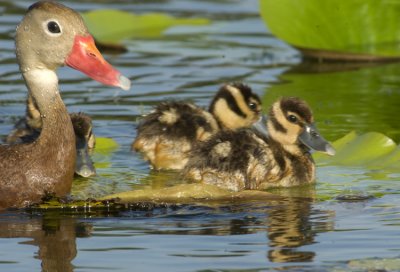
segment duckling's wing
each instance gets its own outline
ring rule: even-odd
[[[263,150],[260,150],[260,142],[256,141],[257,137],[250,129],[242,129],[234,131],[229,130],[221,131],[204,142],[201,142],[194,146],[190,155],[189,160],[183,172],[184,177],[190,179],[216,185],[225,188],[236,191],[242,190],[249,187],[248,180],[248,170],[251,165],[253,160]]]

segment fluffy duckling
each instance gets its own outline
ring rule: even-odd
[[[255,129],[243,129],[235,131],[227,130],[218,133],[206,141],[199,143],[193,148],[183,174],[187,178],[194,180],[216,185],[236,191],[247,189],[264,189],[272,187],[287,187],[311,183],[315,182],[315,165],[310,153],[311,149],[334,155],[335,151],[331,145],[319,134],[315,126],[311,109],[302,99],[290,97],[280,99],[272,105],[266,124],[267,134]]]
[[[132,145],[132,149],[142,153],[145,160],[148,160],[154,169],[172,169],[176,170],[181,169],[186,165],[188,158],[188,153],[191,149],[194,143],[198,141],[204,141],[221,129],[233,130],[238,128],[250,126],[259,119],[261,111],[261,103],[260,98],[246,85],[241,83],[225,84],[219,90],[210,104],[208,111],[189,102],[179,102],[175,101],[163,102],[158,105],[153,112],[144,117],[140,122],[137,128],[137,136]]]
[[[92,119],[87,115],[83,113],[70,113],[71,122],[73,126],[76,139],[76,143],[77,157],[75,167],[75,174],[84,177],[94,176],[96,173],[94,166],[89,156],[95,145],[95,136],[92,131]],[[39,137],[42,126],[42,119],[36,103],[31,96],[28,96],[26,107],[26,114],[25,118],[20,119],[15,126],[15,129],[6,137],[6,143],[11,144],[32,142]]]

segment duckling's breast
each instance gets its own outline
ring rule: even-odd
[[[221,131],[203,143],[196,145],[192,151],[183,173],[186,178],[219,186],[236,191],[247,189],[264,189],[272,187],[288,187],[311,182],[315,179],[314,169],[314,165],[309,156],[294,157],[290,155],[277,143],[263,137],[248,129],[243,129],[236,131]]]

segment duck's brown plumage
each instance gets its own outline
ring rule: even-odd
[[[189,102],[175,101],[163,102],[156,106],[155,110],[151,113],[145,116],[140,122],[137,128],[137,135],[132,145],[133,149],[142,153],[145,159],[149,161],[152,167],[156,169],[181,169],[186,165],[188,153],[191,149],[194,143],[198,141],[204,141],[221,129],[235,129],[249,126],[258,120],[261,112],[261,103],[259,98],[247,85],[240,83],[233,83],[222,86],[215,96],[211,103],[208,111]]]
[[[236,191],[247,189],[263,189],[280,186],[287,187],[315,182],[315,166],[308,147],[299,140],[299,136],[306,130],[306,126],[311,125],[313,121],[311,110],[305,102],[297,98],[284,98],[274,103],[271,108],[267,122],[268,136],[253,129],[242,129],[235,131],[221,131],[206,141],[198,144],[193,148],[183,174],[186,178],[220,186]],[[325,146],[320,151],[332,152],[330,145],[319,136],[318,137]]]
[[[42,119],[42,129],[39,137],[32,143],[0,146],[0,208],[15,207],[22,207],[39,200],[46,194],[66,195],[70,190],[74,172],[76,153],[74,132],[70,117],[61,99],[58,89],[58,80],[55,70],[66,63],[70,66],[82,71],[97,80],[110,85],[127,87],[126,81],[121,84],[121,75],[102,59],[101,55],[89,45],[92,40],[79,14],[72,10],[58,3],[49,1],[42,1],[32,5],[18,27],[16,35],[16,53],[21,72],[25,80],[30,94],[36,102]],[[96,70],[104,68],[101,73],[92,71],[94,66]],[[75,59],[82,59],[82,64],[78,63]],[[78,46],[87,46],[79,51]]]
[[[70,113],[70,116],[74,131],[76,142],[76,148],[77,156],[75,168],[75,174],[79,176],[86,177],[92,176],[96,174],[96,171],[89,154],[93,151],[95,144],[95,136],[92,130],[92,119],[84,113],[80,112],[78,113]],[[16,123],[15,128],[6,138],[6,143],[11,144],[30,143],[34,141],[39,137],[42,127],[42,119],[36,103],[31,96],[28,96],[26,107],[26,116],[22,118]]]
[[[40,117],[40,113],[35,102],[33,101],[32,97],[29,96],[26,103],[26,116],[22,118],[16,123],[13,131],[7,136],[5,140],[7,144],[12,144],[33,142],[40,134],[42,126],[42,118]],[[75,136],[86,141],[87,143],[87,148],[90,150],[95,147],[95,136],[93,132],[92,121],[91,117],[86,114],[82,112],[76,113],[69,113],[74,130]]]

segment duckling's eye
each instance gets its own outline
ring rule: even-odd
[[[295,123],[299,120],[298,119],[295,115],[289,115],[288,118],[289,121],[293,123]]]
[[[254,111],[257,110],[257,104],[252,102],[248,104],[249,108]]]
[[[61,33],[61,30],[59,26],[56,22],[52,21],[50,21],[49,23],[48,21],[47,27],[49,31],[50,32],[55,34],[57,33]]]

